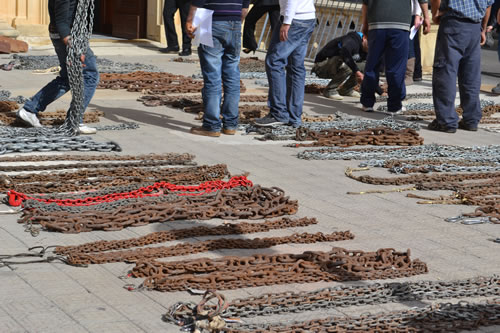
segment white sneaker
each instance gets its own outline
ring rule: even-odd
[[[374,111],[373,107],[370,107],[362,106],[362,110],[365,112],[374,112]]]
[[[24,122],[29,125],[33,127],[42,127],[42,126],[39,121],[36,114],[28,111],[23,108],[21,108],[16,112],[16,116]]]
[[[348,94],[342,96],[345,96],[359,98],[361,97],[360,93],[354,90],[352,91]]]
[[[325,92],[323,94],[325,97],[336,100],[343,100],[344,98],[339,94],[337,90],[331,91],[326,91],[325,89]]]
[[[80,124],[78,129],[80,134],[93,134],[97,133],[97,129],[92,127],[90,127],[84,124]]]
[[[390,112],[392,111],[386,111],[385,113],[392,115],[396,115],[401,113],[407,111],[407,110],[405,106],[402,106],[402,108],[396,111]]]

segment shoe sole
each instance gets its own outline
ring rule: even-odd
[[[29,119],[25,119],[18,111],[16,114],[16,117],[22,121],[26,124],[32,127],[42,127],[40,123],[40,126],[37,126],[32,123]]]
[[[256,122],[255,121],[255,126],[262,127],[270,127],[280,125],[285,125],[284,123],[280,122],[276,122],[265,124],[260,124]]]

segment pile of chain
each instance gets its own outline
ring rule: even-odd
[[[213,227],[201,226],[189,228],[155,232],[141,237],[123,240],[99,241],[73,246],[60,246],[55,248],[54,253],[61,255],[66,255],[78,253],[84,254],[118,250],[144,246],[183,239],[210,236],[236,235],[266,232],[273,230],[303,227],[317,224],[316,218],[307,218],[293,219],[285,217],[275,220],[267,220],[263,222],[249,223],[250,222],[228,223]]]
[[[24,104],[27,100],[24,96],[11,97],[11,92],[7,90],[0,90],[0,101],[13,102],[20,104]]]
[[[433,103],[413,102],[405,104],[406,110],[401,113],[401,115],[406,116],[411,120],[431,120],[435,118],[435,112]],[[494,115],[500,112],[500,106],[493,101],[489,100],[481,100],[480,103],[482,111],[482,118],[480,122],[482,124],[500,124],[500,117],[495,117]],[[423,98],[428,97],[428,94],[415,94],[410,98]],[[387,111],[387,105],[382,105],[377,108],[377,111]],[[464,113],[461,107],[457,105],[456,111],[460,116]]]
[[[128,185],[135,183],[140,183],[164,181],[179,184],[194,184],[207,181],[221,180],[228,175],[227,166],[222,164],[211,166],[204,166],[177,168],[171,168],[169,167],[161,168],[155,163],[150,163],[150,168],[147,163],[143,166],[134,166],[134,163],[124,163],[117,164],[109,163],[105,167],[93,168],[91,164],[88,169],[81,169],[71,172],[62,172],[58,173],[50,172],[9,175],[0,175],[0,191],[10,190],[9,189],[28,194],[45,193],[61,193],[68,192],[100,189],[111,186]]]
[[[293,313],[354,306],[370,305],[427,300],[434,300],[454,298],[500,296],[500,280],[498,276],[483,277],[452,281],[432,281],[381,283],[357,286],[345,286],[331,287],[308,292],[269,293],[260,296],[233,300],[223,315],[229,317],[248,318],[275,315],[291,312]]]
[[[416,332],[460,332],[464,330],[474,330],[483,326],[500,325],[500,298],[483,303],[475,303],[461,302],[457,304],[447,303],[440,303],[435,305],[394,312],[375,314],[367,314],[354,317],[333,317],[302,322],[288,323],[274,326],[265,324],[245,325],[237,326],[232,324],[232,328],[224,329],[224,332],[233,333],[242,333],[249,332],[260,333],[283,332],[390,332],[398,333]]]
[[[304,143],[291,145],[295,147],[339,146],[372,145],[381,146],[388,145],[393,146],[395,145],[406,146],[423,145],[423,139],[414,129],[405,129],[396,131],[386,127],[372,128],[356,131],[333,129],[328,129],[320,131],[312,131],[304,127],[297,129],[295,140],[300,141],[314,141],[311,143]]]
[[[131,273],[133,277],[141,277],[146,278],[143,283],[143,287],[160,291],[180,291],[189,289],[210,290],[221,290],[294,283],[310,283],[322,281],[350,281],[372,279],[384,279],[405,277],[427,273],[427,265],[417,259],[412,261],[409,252],[398,252],[393,249],[380,249],[375,252],[352,251],[341,248],[332,248],[331,252],[317,252],[307,251],[301,254],[284,254],[272,255],[258,254],[247,257],[224,257],[217,259],[204,258],[191,260],[166,262],[150,261],[137,262]]]
[[[373,128],[378,128],[382,127],[396,131],[400,131],[410,129],[415,130],[419,130],[419,125],[411,122],[396,122],[392,117],[388,117],[382,120],[370,120],[353,118],[343,113],[339,112],[335,113],[336,121],[320,122],[306,122],[302,124],[300,131],[319,132],[324,132],[330,130],[342,130],[356,132],[364,131]],[[254,133],[262,136],[257,138],[258,139],[263,141],[268,140],[297,140],[302,141],[297,136],[298,130],[290,126],[283,125],[279,125],[271,127],[260,127],[253,125],[242,125],[241,127],[247,134]]]
[[[59,110],[52,112],[40,112],[38,115],[41,124],[45,126],[49,126],[62,125],[66,117],[66,111]],[[17,126],[15,127],[25,126],[25,124],[17,118],[15,112],[8,112],[4,113],[0,113],[0,123],[6,126]],[[99,117],[105,116],[103,112],[98,110],[89,110],[84,113],[83,118],[83,123],[96,123],[100,121]],[[2,103],[6,102],[0,102],[0,110],[2,107]],[[8,111],[17,110],[18,107],[15,108]],[[13,107],[14,105],[10,106]]]
[[[216,192],[197,196],[163,196],[155,198],[126,199],[108,203],[102,203],[89,207],[66,207],[62,206],[52,207],[42,202],[37,207],[23,210],[23,214],[17,222],[21,223],[40,224],[47,230],[70,233],[88,232],[94,230],[114,231],[128,227],[142,226],[151,223],[165,222],[174,220],[197,219],[203,220],[217,218],[232,220],[237,219],[261,219],[295,214],[298,209],[298,203],[289,199],[282,190],[275,188],[266,188],[259,186],[254,186],[220,190]]]
[[[151,72],[160,72],[161,70],[157,66],[144,64],[145,63],[126,63],[113,61],[109,59],[98,57],[96,56],[97,66],[100,73],[127,73],[141,70]],[[27,56],[14,54],[13,57],[15,64],[14,68],[20,70],[44,70],[59,66],[59,61],[57,56]]]
[[[121,251],[82,253],[69,253],[66,260],[69,264],[74,265],[102,264],[106,263],[121,262],[132,263],[149,260],[175,256],[182,256],[224,249],[254,249],[267,248],[278,245],[291,243],[300,244],[307,244],[319,242],[329,242],[353,239],[354,235],[348,231],[344,232],[336,232],[329,234],[318,233],[314,234],[306,233],[295,233],[289,236],[257,238],[251,239],[220,238],[192,243],[183,243],[170,246],[148,247],[137,249]]]
[[[98,87],[100,89],[112,89],[116,90],[121,89],[125,89],[131,92],[141,92],[149,94],[158,95],[177,93],[199,93],[203,87],[203,81],[180,75],[176,75],[169,73],[159,73],[153,72],[137,71],[137,72],[118,74],[102,74],[100,80]],[[241,93],[246,91],[244,84],[240,81]]]

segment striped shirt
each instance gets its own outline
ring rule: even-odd
[[[241,21],[241,16],[242,8],[249,8],[249,0],[193,0],[191,3],[193,6],[201,8],[202,7],[207,9],[214,10],[213,21]]]
[[[469,19],[475,22],[481,22],[481,21],[485,15],[486,9],[494,3],[494,0],[442,0],[439,11],[445,13],[443,17],[450,16]]]

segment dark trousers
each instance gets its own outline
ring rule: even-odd
[[[374,29],[369,31],[368,35],[369,51],[366,63],[364,78],[361,87],[361,102],[363,106],[369,107],[373,107],[375,100],[375,94],[379,81],[379,68],[383,56],[385,63],[385,70],[388,87],[388,99],[387,103],[389,111],[396,111],[402,108],[402,101],[406,96],[406,89],[404,81],[405,77],[408,54],[409,40],[409,32],[398,29]]]
[[[275,27],[279,24],[280,14],[280,6],[254,6],[249,12],[245,20],[243,34],[243,47],[252,50],[256,50],[258,46],[254,35],[257,21],[261,18],[264,14],[269,13],[269,18],[271,26],[271,34]]]
[[[480,24],[465,20],[451,17],[444,17],[440,23],[436,43],[433,70],[432,87],[433,99],[437,122],[447,128],[457,128],[459,117],[455,110],[456,84],[457,76],[460,96],[460,103],[463,109],[463,118],[466,125],[471,126],[477,126],[482,116],[479,97],[481,81],[480,56]]]
[[[420,45],[420,40],[419,33],[417,33],[414,38],[414,39],[409,41],[409,52],[408,59],[413,58],[415,58],[415,65],[414,69],[413,78],[422,78],[421,52]],[[412,20],[411,25],[413,26],[414,24],[415,16],[412,16]]]
[[[191,49],[191,40],[187,34],[185,25],[189,12],[191,1],[189,0],[165,0],[163,14],[164,23],[165,31],[167,42],[167,47],[179,47],[175,26],[174,21],[174,15],[179,8],[181,21],[183,41],[183,49]]]

